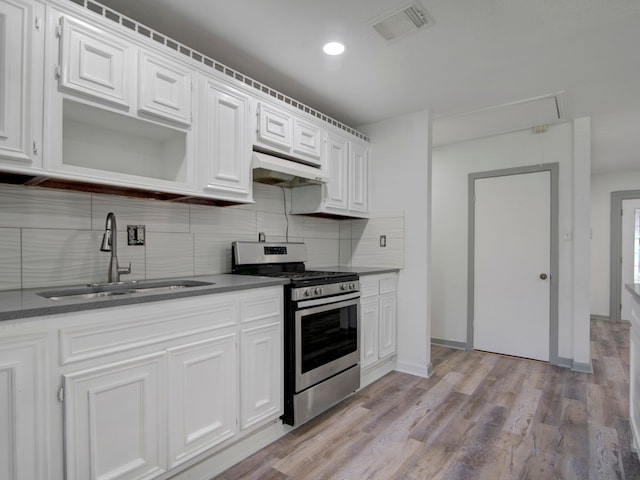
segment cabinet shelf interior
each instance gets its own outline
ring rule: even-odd
[[[177,182],[185,182],[187,178],[186,132],[120,114],[104,109],[82,104],[67,99],[63,100],[63,164],[78,167],[140,177],[144,177]]]

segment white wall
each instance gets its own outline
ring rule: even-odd
[[[428,376],[430,367],[430,305],[429,292],[430,286],[428,273],[430,260],[430,116],[427,110],[386,120],[359,128],[371,138],[372,168],[372,211],[404,211],[405,268],[400,271],[398,298],[398,370],[422,376]]]
[[[640,190],[640,170],[607,174],[593,175],[591,181],[591,256],[590,261],[591,271],[590,294],[592,314],[609,317],[610,269],[610,221],[611,193],[616,191],[633,190]]]
[[[433,217],[432,234],[433,261],[432,270],[434,281],[432,285],[432,337],[454,342],[466,343],[467,321],[467,307],[468,173],[547,163],[559,163],[559,226],[561,238],[559,248],[559,357],[574,359],[573,282],[573,233],[574,131],[572,122],[551,126],[544,134],[535,134],[528,130],[459,143],[435,148],[433,152],[432,213]]]

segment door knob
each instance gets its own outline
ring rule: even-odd
[[[545,280],[549,277],[548,276],[546,273],[541,273],[539,276],[540,279]]]

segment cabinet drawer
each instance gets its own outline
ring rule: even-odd
[[[360,287],[361,297],[364,298],[371,296],[378,295],[379,293],[379,282],[378,277],[360,277]]]
[[[397,289],[397,279],[396,275],[385,277],[380,279],[380,294],[395,292]]]
[[[249,323],[267,319],[272,320],[274,317],[282,315],[283,305],[282,287],[274,287],[258,291],[249,298],[242,299],[240,302],[241,323]]]
[[[111,308],[92,312],[80,312],[72,316],[82,321],[81,325],[59,329],[59,338],[60,364],[64,365],[167,341],[172,341],[191,335],[237,325],[238,303],[236,296],[227,296],[219,298],[202,296],[166,302],[152,302],[142,305]]]

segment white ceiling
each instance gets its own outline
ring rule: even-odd
[[[354,127],[413,111],[429,109],[436,119],[564,91],[567,118],[592,116],[592,173],[640,169],[640,0],[420,0],[435,24],[389,44],[371,28],[369,21],[408,1],[388,0],[102,0],[104,4],[318,110]],[[327,57],[320,51],[324,41],[341,39],[348,48],[342,57]]]

